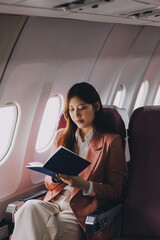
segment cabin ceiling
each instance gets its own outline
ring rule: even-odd
[[[39,16],[48,17],[63,18],[85,20],[90,21],[107,22],[128,24],[141,25],[145,25],[160,26],[160,0],[0,0],[0,13],[10,14],[14,14],[32,16]]]

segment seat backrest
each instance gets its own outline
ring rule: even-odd
[[[151,238],[160,238],[160,106],[155,107],[141,107],[135,110],[132,115],[130,119],[128,133],[129,141],[130,157],[131,155],[130,163],[130,167],[127,191],[124,206],[123,216],[122,231],[123,236]]]
[[[60,116],[58,125],[57,130],[63,128],[67,127],[66,126],[66,121],[65,120],[63,112]]]
[[[115,133],[120,135],[122,139],[123,150],[125,151],[126,139],[126,131],[125,124],[120,114],[119,113],[118,108],[117,108],[114,106],[104,106],[104,112],[107,123],[107,124],[109,127],[109,128],[112,133]]]

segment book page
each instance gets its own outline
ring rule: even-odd
[[[28,164],[29,166],[38,167],[43,167],[43,163],[39,162],[29,162]]]

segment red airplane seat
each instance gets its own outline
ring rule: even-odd
[[[58,125],[57,130],[61,128],[65,128],[66,127],[66,123],[63,112],[60,116]]]
[[[124,205],[122,219],[122,229],[121,238],[116,238],[116,240],[138,240],[142,239],[145,240],[156,239],[160,239],[160,171],[160,106],[154,106],[150,107],[141,107],[135,110],[130,118],[128,134],[129,138],[129,142],[130,154],[131,157],[130,162],[130,169],[129,173],[128,184]]]

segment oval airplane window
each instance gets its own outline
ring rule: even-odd
[[[124,98],[125,100],[126,90],[124,85],[121,85],[119,90],[117,91],[113,104],[114,105],[120,108],[123,106]]]
[[[36,150],[37,152],[44,151],[51,141],[56,129],[57,125],[57,120],[59,115],[61,111],[62,105],[62,101],[60,96],[57,95],[49,99],[46,105],[41,123],[37,140],[36,145]]]
[[[159,87],[156,94],[153,104],[154,105],[160,105],[160,85]]]
[[[17,106],[13,103],[8,103],[7,105],[1,108],[0,109],[0,146],[0,160],[1,160],[5,157],[9,150],[12,143],[13,138],[17,121],[18,114],[18,110]]]
[[[137,98],[135,103],[134,108],[135,109],[139,107],[144,106],[147,95],[148,94],[149,84],[147,80],[146,80],[143,82],[142,83],[138,93]]]

